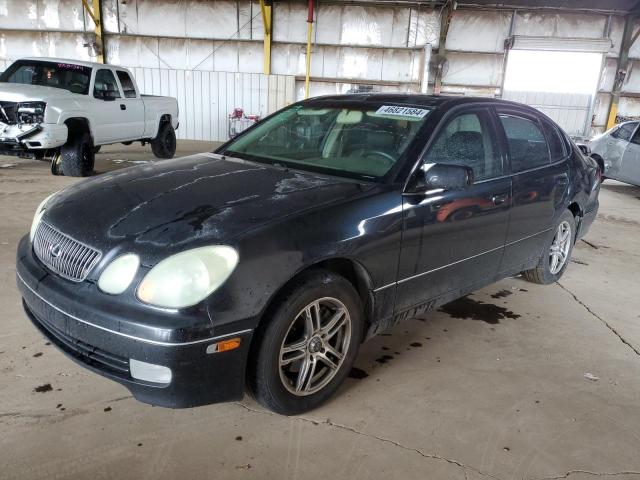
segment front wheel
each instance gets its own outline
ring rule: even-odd
[[[302,274],[298,281],[288,288],[260,331],[253,349],[248,381],[250,390],[258,402],[267,408],[285,415],[299,414],[315,408],[328,399],[337,389],[348,374],[355,360],[364,329],[363,311],[359,296],[352,285],[344,278],[327,270],[314,270]]]
[[[162,124],[156,137],[150,141],[153,154],[158,158],[170,159],[175,155],[176,147],[176,137],[174,129],[170,123],[167,122]]]
[[[93,171],[95,160],[94,148],[91,135],[87,132],[77,134],[69,140],[60,148],[60,164],[62,172],[65,176],[80,177],[88,176]]]
[[[546,242],[537,265],[532,269],[522,272],[525,279],[531,282],[541,284],[549,284],[558,281],[564,272],[570,260],[576,233],[576,223],[572,211],[566,210],[557,222],[550,239]]]

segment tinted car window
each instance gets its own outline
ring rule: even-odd
[[[546,120],[543,120],[543,127],[545,131],[549,148],[552,163],[553,162],[563,159],[567,155],[568,151],[566,143],[563,139],[557,127],[556,127]]]
[[[134,84],[130,76],[127,72],[123,71],[117,71],[117,75],[121,85],[123,91],[126,98],[136,98],[136,92]]]
[[[43,86],[64,89],[77,94],[88,94],[91,72],[92,68],[79,65],[54,62],[23,60],[19,60],[12,64],[0,77],[0,82],[14,83]]]
[[[634,131],[639,124],[635,122],[630,122],[632,123],[627,123],[623,124],[617,129],[612,132],[611,137],[618,138],[622,140],[629,141]]]
[[[496,154],[497,150],[489,128],[490,121],[486,112],[475,112],[462,114],[450,120],[438,136],[425,158],[425,163],[443,163],[467,166],[473,168],[475,180],[484,180],[502,175],[503,171],[501,158]]]
[[[510,114],[501,113],[499,116],[506,135],[510,155],[512,171],[515,173],[544,165],[550,163],[549,150],[547,143],[538,123],[530,119]]]
[[[98,98],[102,98],[105,91],[113,92],[111,98],[120,98],[120,96],[115,77],[111,70],[105,69],[101,69],[97,71],[94,84],[94,97]]]

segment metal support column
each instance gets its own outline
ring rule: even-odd
[[[309,98],[310,90],[310,77],[311,63],[312,47],[311,49],[314,15],[314,0],[309,0],[308,3],[307,33],[306,63],[305,88],[305,99]]]
[[[103,32],[101,18],[101,6],[102,0],[92,0],[92,5],[89,5],[88,0],[82,0],[83,6],[93,21],[95,28],[95,39],[97,58],[97,62],[104,63],[104,51]]]
[[[260,5],[264,29],[264,56],[263,73],[268,75],[271,74],[271,48],[272,26],[272,0],[260,0]]]
[[[607,129],[611,128],[615,125],[617,116],[620,93],[625,82],[627,74],[629,62],[629,49],[638,35],[633,36],[633,31],[637,17],[634,15],[629,15],[625,18],[625,22],[620,51],[618,59],[616,73],[612,92],[612,96],[607,123]]]
[[[434,94],[439,95],[441,91],[444,64],[446,63],[446,40],[453,12],[455,10],[456,2],[452,0],[449,0],[442,9],[441,14],[441,23],[439,41],[436,60],[437,62],[435,76]]]

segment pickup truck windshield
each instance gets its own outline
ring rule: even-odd
[[[77,94],[88,94],[89,86],[91,75],[91,68],[80,65],[64,63],[42,61],[20,60],[12,64],[0,77],[0,82],[43,86],[64,89]]]
[[[323,107],[295,106],[280,112],[261,123],[225,147],[224,153],[248,160],[275,164],[303,170],[314,170],[336,175],[369,179],[382,178],[393,166],[414,141],[429,112],[427,108],[381,104],[362,107],[343,106]]]

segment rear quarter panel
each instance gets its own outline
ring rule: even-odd
[[[175,98],[169,97],[145,95],[140,95],[144,105],[145,115],[145,121],[144,138],[155,138],[157,134],[162,116],[167,114],[171,116],[171,122],[174,129],[178,127],[178,104]]]

